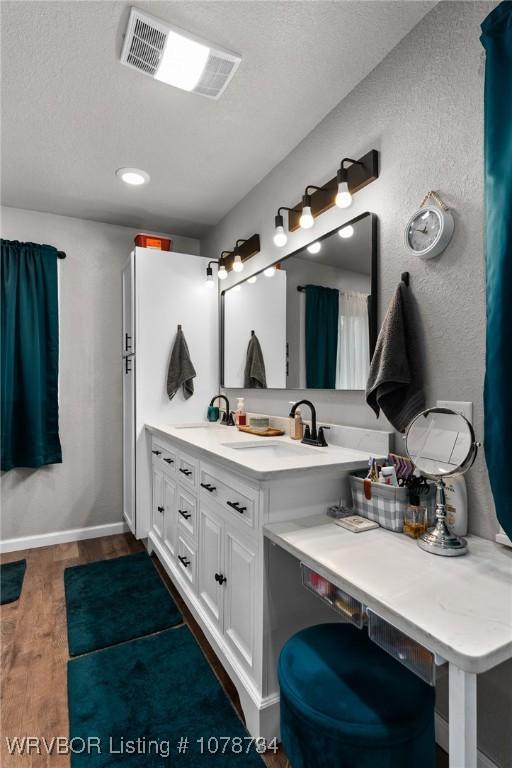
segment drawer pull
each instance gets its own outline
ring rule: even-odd
[[[174,460],[173,460],[169,458],[164,458],[164,461],[169,464],[169,465],[174,463]]]
[[[205,489],[211,493],[212,492],[216,490],[216,487],[208,483],[200,483],[201,487]]]
[[[132,336],[127,333],[125,333],[125,351],[132,349],[131,340],[132,340]]]
[[[184,469],[185,468],[180,468],[179,471],[183,474],[188,477],[189,476],[192,474],[192,470]]]
[[[216,581],[221,585],[227,581],[227,579],[224,575],[216,573],[215,576],[215,581]]]
[[[157,450],[152,450],[152,453],[157,456],[161,455],[161,451]]]
[[[242,506],[237,502],[226,501],[227,505],[234,509],[241,514],[242,514],[247,511],[247,507],[243,506]]]
[[[162,506],[158,506],[157,508],[158,512],[163,513],[164,511],[164,507]]]
[[[191,513],[186,511],[187,510],[181,510],[179,509],[178,511],[181,516],[185,519],[187,520],[191,517]]]
[[[189,560],[184,556],[179,555],[178,558],[185,568],[189,567],[190,563],[191,565],[190,560]]]

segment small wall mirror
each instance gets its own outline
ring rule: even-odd
[[[364,390],[377,335],[377,217],[370,213],[364,213],[314,241],[265,270],[222,293],[222,386],[229,388],[251,388],[245,374],[249,341],[254,335],[258,340],[264,365],[266,389],[307,389]]]

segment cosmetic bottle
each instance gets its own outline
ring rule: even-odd
[[[466,536],[468,531],[467,508],[467,492],[465,479],[463,475],[459,476],[447,477],[445,481],[446,508],[447,516],[447,524],[451,532],[459,536]]]
[[[238,426],[246,426],[247,422],[247,415],[245,409],[244,403],[244,399],[245,398],[241,397],[237,399],[237,405],[235,413],[235,424]]]
[[[301,409],[297,408],[293,419],[291,424],[291,428],[290,437],[295,440],[302,440],[304,432],[304,427],[300,410]]]

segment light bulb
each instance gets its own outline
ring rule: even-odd
[[[336,196],[335,203],[337,207],[341,208],[345,208],[349,207],[352,203],[352,196],[348,189],[348,185],[346,181],[341,181],[338,186],[338,192]]]
[[[218,273],[218,277],[221,281],[222,280],[226,279],[228,275],[226,268],[224,264],[219,265]]]
[[[317,241],[307,246],[308,253],[312,254],[316,254],[320,252],[321,248],[321,243]]]
[[[254,275],[249,278],[247,282],[250,284],[254,284],[257,280],[257,276]]]
[[[208,288],[212,288],[214,285],[214,283],[213,274],[207,274],[206,281],[206,285]]]
[[[338,233],[341,238],[346,239],[352,237],[354,233],[354,229],[352,225],[348,225],[340,229]]]
[[[243,271],[244,267],[240,254],[236,254],[234,258],[233,264],[232,267],[235,272],[239,272]]]
[[[271,266],[264,270],[264,275],[267,277],[273,277],[275,273],[276,270],[274,266]]]
[[[278,247],[283,247],[287,242],[287,236],[284,230],[284,226],[277,226],[273,238],[274,244]]]
[[[304,206],[302,210],[301,216],[299,220],[300,227],[303,229],[311,229],[314,225],[314,219],[311,210],[311,206]]]

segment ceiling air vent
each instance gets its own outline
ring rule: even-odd
[[[241,60],[239,55],[216,46],[182,29],[175,27],[136,8],[132,8],[130,14],[121,56],[121,63],[173,86],[211,98],[216,99],[222,94],[235,72]]]

